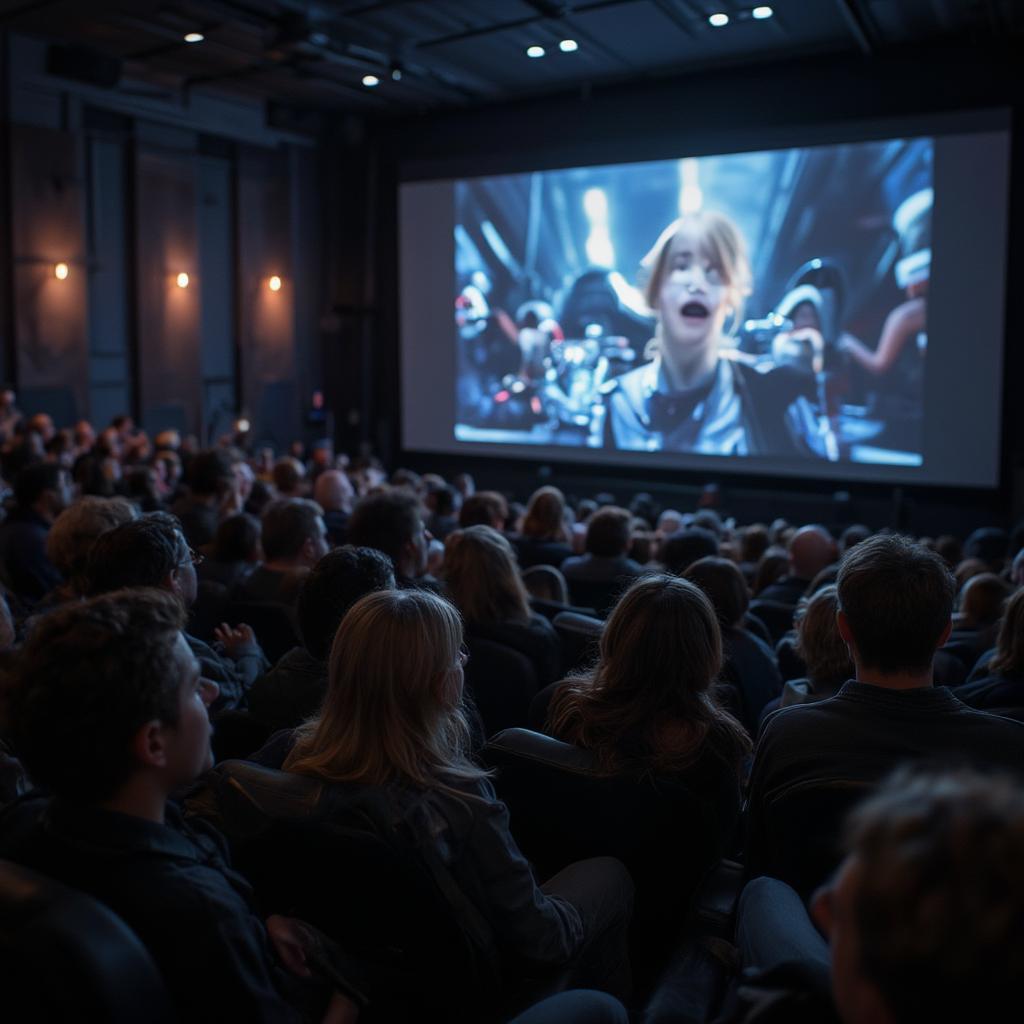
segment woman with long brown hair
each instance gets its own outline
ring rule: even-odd
[[[464,650],[462,625],[456,608],[435,594],[418,590],[385,591],[364,596],[346,614],[335,637],[328,665],[328,690],[320,714],[289,734],[279,734],[254,759],[260,763],[342,786],[339,792],[384,806],[415,831],[414,848],[432,850],[431,860],[443,862],[453,882],[489,925],[505,970],[513,977],[526,963],[541,967],[566,963],[578,957],[591,971],[628,978],[628,960],[623,960],[632,886],[624,867],[607,857],[568,866],[540,889],[509,831],[508,813],[484,772],[469,757],[469,729],[462,706]],[[591,973],[584,980],[601,984]]]
[[[549,621],[531,610],[527,591],[519,572],[515,554],[508,540],[493,528],[482,524],[451,532],[446,541],[443,575],[449,596],[464,618],[468,635],[502,644],[526,655],[534,665],[539,685],[545,686],[557,679],[561,669],[561,648],[557,634]]]
[[[544,486],[535,491],[530,500],[518,532],[511,540],[517,551],[520,567],[527,568],[543,563],[558,567],[573,553],[570,543],[570,532],[566,524],[566,505],[564,496],[558,488],[551,486]]]
[[[715,609],[697,586],[672,575],[642,577],[627,590],[609,617],[601,637],[598,662],[591,671],[560,684],[551,697],[547,718],[549,731],[561,739],[592,751],[604,772],[687,776],[696,788],[731,794],[731,806],[720,808],[723,820],[734,819],[739,805],[738,775],[751,744],[741,724],[720,706],[712,690],[722,666],[722,641]]]
[[[969,682],[955,689],[955,695],[966,704],[976,708],[1010,714],[1017,719],[1024,720],[1024,587],[1020,587],[1010,598],[1006,604],[994,651],[983,657]]]

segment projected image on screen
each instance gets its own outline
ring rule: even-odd
[[[927,347],[927,294],[931,262],[933,140],[919,138],[469,179],[455,182],[456,440],[468,442],[571,446],[612,450],[766,457],[912,466],[923,465],[923,386]]]

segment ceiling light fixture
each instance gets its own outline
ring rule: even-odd
[[[363,75],[362,84],[366,87],[370,88],[375,87],[379,84],[379,78],[375,75],[371,74]]]
[[[183,36],[185,42],[191,44],[199,43],[204,41],[205,37],[203,33],[194,31],[186,34]]]
[[[772,7],[765,5],[761,5],[752,9],[751,13],[753,18],[758,20],[762,20],[770,18],[773,16],[774,12]]]
[[[402,69],[399,65],[394,65],[391,69],[390,75],[392,80],[397,82],[401,81],[403,73]]]
[[[66,280],[69,275],[69,267],[67,263],[63,262],[57,262],[54,267],[54,274],[55,278],[62,281]]]
[[[529,58],[540,58],[545,56],[545,48],[539,45],[532,45],[527,48],[526,53]]]
[[[577,52],[578,48],[578,43],[572,39],[562,39],[559,44],[559,48],[562,52],[567,53]]]
[[[729,23],[730,19],[727,14],[719,12],[720,13],[714,13],[709,16],[708,21],[712,27],[724,27]]]

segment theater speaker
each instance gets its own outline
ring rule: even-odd
[[[120,82],[123,63],[117,58],[104,55],[83,47],[59,45],[52,45],[48,48],[47,59],[47,70],[49,74],[103,88],[113,88]]]

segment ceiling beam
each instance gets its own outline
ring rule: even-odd
[[[856,4],[856,0],[836,0],[837,6],[857,44],[865,56],[872,56],[874,52],[874,46],[870,38],[864,16]]]

